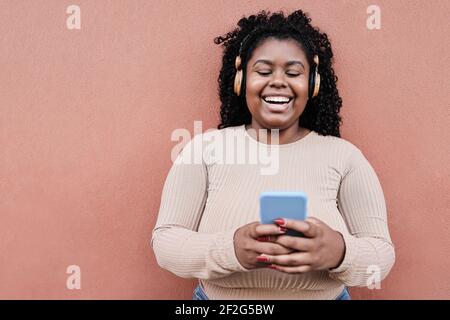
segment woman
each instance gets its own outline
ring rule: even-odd
[[[199,285],[194,292],[194,299],[350,299],[346,287],[351,286],[367,286],[373,274],[367,270],[377,270],[379,279],[384,279],[394,264],[395,253],[388,229],[385,200],[376,173],[358,148],[340,137],[339,127],[341,120],[339,113],[342,103],[336,85],[337,80],[332,67],[333,54],[327,35],[311,25],[309,17],[299,10],[286,17],[282,12],[271,14],[264,11],[240,20],[235,30],[215,39],[216,44],[223,44],[225,48],[219,82],[221,105],[221,122],[217,130],[196,136],[185,146],[172,167],[165,182],[158,219],[152,235],[152,245],[159,265],[183,278],[199,278]],[[260,224],[259,219],[259,194],[266,190],[303,191],[308,195],[308,219],[304,221],[283,219],[283,212],[273,224]],[[249,161],[242,163],[226,163],[217,157],[218,144],[228,143],[235,138],[245,149],[238,149],[239,155],[254,147],[276,150],[276,171],[269,174],[261,174],[262,164]],[[286,229],[301,231],[305,237],[285,236]],[[196,151],[200,145],[201,161],[189,161]],[[263,139],[264,129],[269,133],[270,139]],[[225,154],[229,155],[231,148],[225,148]]]

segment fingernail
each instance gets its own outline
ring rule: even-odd
[[[269,261],[267,257],[261,256],[259,256],[255,259],[259,262],[267,262]]]
[[[282,232],[286,232],[288,229],[284,227],[279,226],[281,227],[279,227],[281,233]]]
[[[261,236],[263,237],[258,237],[257,240],[261,242],[267,242],[269,241],[269,237],[265,236]]]
[[[278,225],[283,226],[285,225],[285,220],[281,218],[278,218],[273,221]]]
[[[271,269],[277,270],[277,267],[273,265],[268,265],[267,267]]]

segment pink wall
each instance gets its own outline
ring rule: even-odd
[[[314,23],[328,33],[334,49],[340,91],[344,102],[342,136],[363,150],[378,174],[386,196],[391,233],[397,249],[396,265],[380,290],[352,289],[353,298],[396,299],[450,298],[450,275],[449,162],[449,98],[450,43],[448,39],[450,2],[445,0],[305,1],[249,1],[104,1],[19,0],[0,3],[0,298],[51,299],[171,299],[190,298],[194,281],[181,279],[158,267],[149,244],[151,230],[157,215],[163,182],[170,167],[171,133],[175,128],[186,128],[193,132],[193,120],[203,120],[203,130],[217,126],[219,104],[215,86],[222,50],[213,43],[214,37],[231,29],[240,17],[265,9],[303,9],[311,14]],[[71,3],[81,6],[82,30],[67,30],[66,9]],[[381,30],[371,30],[366,28],[367,6],[377,4],[381,9]],[[68,290],[66,268],[70,265],[81,266],[81,290]]]

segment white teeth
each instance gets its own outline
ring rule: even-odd
[[[290,101],[290,99],[286,97],[276,96],[272,96],[263,98],[266,102],[271,102],[286,103]]]

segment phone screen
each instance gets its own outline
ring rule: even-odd
[[[305,220],[307,216],[307,195],[301,191],[292,192],[294,191],[268,191],[260,193],[260,219],[262,224],[272,224],[275,219],[280,218],[285,218],[293,220]],[[304,236],[302,233],[294,230],[288,230],[285,234],[293,236]]]

